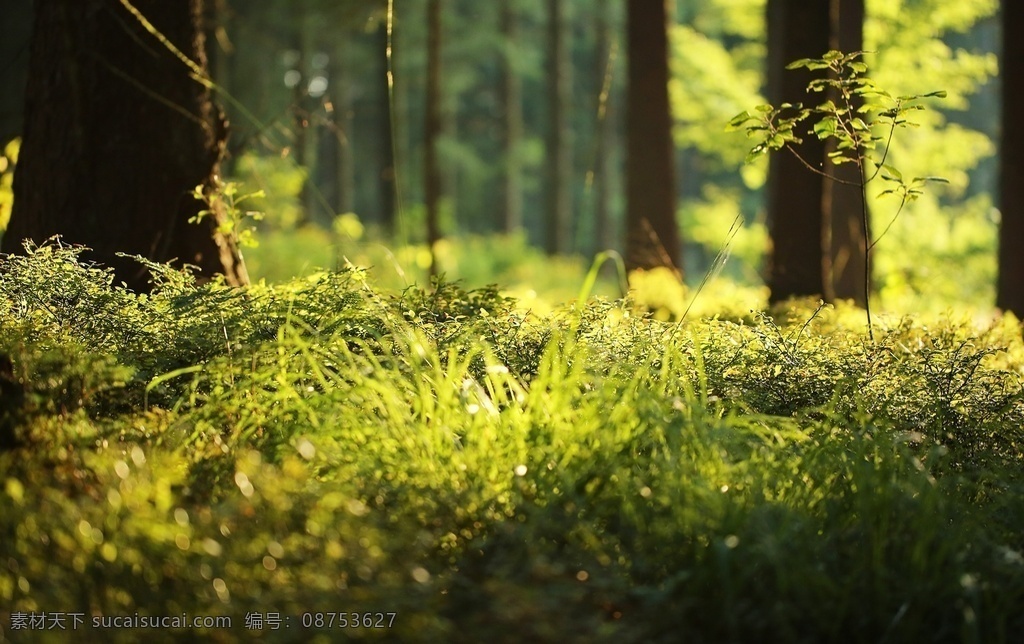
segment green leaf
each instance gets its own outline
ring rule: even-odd
[[[812,59],[806,58],[802,58],[804,59],[799,59],[788,64],[786,67],[787,70],[792,70],[797,69],[803,67],[807,67],[815,61]]]
[[[882,164],[882,170],[881,176],[883,180],[900,182],[901,184],[903,181],[903,177],[901,172],[893,166],[888,164]]]
[[[813,129],[814,132],[818,137],[820,139],[835,135],[837,130],[838,122],[835,117],[826,117],[814,124]]]
[[[753,120],[758,120],[748,112],[745,111],[730,119],[726,126],[726,131],[733,131],[741,128],[745,124]]]
[[[856,117],[849,120],[851,126],[854,130],[866,132],[870,130],[869,126],[861,119]]]

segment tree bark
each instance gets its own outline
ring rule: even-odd
[[[1002,15],[1003,49],[1001,62],[1002,96],[1002,131],[1000,143],[1000,201],[1001,221],[999,235],[997,294],[997,305],[1000,309],[1014,313],[1019,319],[1024,319],[1024,254],[1021,249],[1024,244],[1024,121],[1017,115],[1024,100],[1024,85],[1019,80],[1024,72],[1024,39],[1020,36],[1024,23],[1024,4],[1016,0],[1005,0],[1001,3]]]
[[[826,292],[824,278],[823,177],[805,168],[793,154],[783,151],[770,156],[767,192],[768,221],[772,244],[769,279],[770,303],[803,296],[824,296]],[[805,90],[813,75],[805,69],[785,70],[788,63],[801,58],[820,58],[830,47],[830,3],[798,0],[768,0],[768,86],[769,100],[776,105],[783,103],[804,103],[817,97],[807,97]],[[812,135],[803,137],[804,141],[794,149],[815,168],[824,169],[825,144]]]
[[[22,130],[24,105],[29,55],[29,38],[32,22],[32,0],[4,0],[0,22],[0,149],[8,141],[19,136]]]
[[[668,92],[669,77],[666,0],[628,0],[627,11],[628,67],[627,114],[627,180],[626,269],[670,267],[682,272],[678,229],[675,214],[676,206],[671,113]]]
[[[207,206],[191,196],[195,186],[213,186],[226,140],[226,120],[211,99],[211,92],[190,76],[190,69],[116,0],[37,0],[27,92],[24,139],[14,185],[15,203],[2,251],[18,252],[25,237],[40,242],[59,233],[66,242],[84,244],[93,250],[84,257],[115,268],[115,279],[138,291],[150,290],[148,273],[134,261],[116,256],[117,252],[141,255],[158,262],[176,260],[198,266],[201,278],[223,273],[231,285],[248,282],[244,266],[234,240],[215,232],[221,213],[194,226],[187,221]],[[204,71],[206,66],[199,0],[136,0],[133,5],[185,56]]]
[[[862,307],[866,305],[867,297],[864,274],[867,257],[867,246],[862,217],[860,187],[826,180],[823,187],[824,247],[828,252],[824,253],[825,300],[849,299]],[[849,53],[863,50],[864,0],[830,0],[831,35],[829,48]],[[864,180],[863,170],[852,163],[832,164],[827,155],[835,149],[834,139],[826,143],[825,172],[843,182],[860,183]],[[854,109],[864,103],[860,100],[855,100]],[[836,101],[839,93],[833,91],[831,98]]]
[[[566,0],[548,0],[548,71],[548,128],[546,145],[547,155],[546,177],[547,181],[546,213],[547,229],[546,249],[549,255],[561,254],[570,250],[572,219],[572,207],[571,184],[572,179],[571,134],[569,119],[571,92],[569,48],[569,32]]]

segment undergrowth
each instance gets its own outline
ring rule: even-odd
[[[961,321],[883,320],[871,345],[856,313],[801,301],[767,314],[666,322],[650,319],[628,301],[593,300],[541,317],[525,313],[494,287],[470,291],[446,281],[398,292],[379,291],[358,268],[317,274],[284,284],[236,290],[217,282],[197,285],[188,273],[150,264],[157,288],[143,297],[112,286],[110,272],[78,263],[78,249],[49,244],[20,257],[0,256],[0,352],[11,364],[0,414],[19,446],[0,455],[0,596],[5,607],[0,640],[67,642],[68,632],[11,630],[13,615],[51,613],[231,616],[233,628],[146,630],[153,641],[334,641],[340,637],[404,641],[829,642],[1011,642],[1024,628],[1024,511],[1021,494],[1024,347],[1017,322],[1007,317],[984,328]],[[302,628],[301,619],[316,613],[397,613],[390,628]],[[140,631],[93,631],[87,623],[77,636],[136,642]],[[291,619],[289,628],[251,621],[272,612]]]

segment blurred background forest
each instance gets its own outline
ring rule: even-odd
[[[428,130],[429,2],[395,0],[390,17],[384,0],[218,0],[208,3],[206,24],[209,67],[231,124],[228,154],[221,171],[245,193],[264,190],[241,207],[266,214],[258,224],[258,246],[245,251],[251,277],[273,281],[346,262],[374,266],[377,281],[400,286],[425,279],[431,261],[426,242],[425,144]],[[440,15],[439,99],[440,232],[444,239],[435,246],[439,271],[474,286],[496,281],[521,296],[540,291],[559,299],[574,296],[595,253],[624,246],[625,3],[612,0],[443,0]],[[884,305],[931,310],[958,304],[989,308],[995,300],[998,228],[996,144],[999,122],[998,52],[1000,35],[996,0],[867,0],[863,42],[872,79],[895,95],[945,90],[949,96],[914,116],[922,126],[899,135],[890,158],[908,176],[938,175],[949,179],[903,211],[875,252],[874,291]],[[670,85],[679,227],[686,283],[694,287],[729,240],[730,254],[719,289],[760,306],[767,297],[763,274],[770,242],[764,203],[768,158],[744,165],[751,142],[724,126],[736,114],[766,101],[766,0],[678,0],[670,5]],[[0,66],[5,88],[27,67],[31,2],[5,14],[0,33]],[[0,97],[0,141],[16,139],[22,116],[18,96]],[[875,231],[884,229],[896,208],[891,202],[871,200]],[[569,236],[553,240],[548,221],[559,216],[568,222]],[[552,114],[566,113],[567,134],[552,141]],[[9,145],[2,168],[8,188],[16,148]],[[568,173],[551,160],[561,155],[572,165]],[[744,224],[733,239],[729,230],[738,215]],[[568,92],[558,91],[554,77],[567,80]],[[614,279],[602,291],[614,294]]]

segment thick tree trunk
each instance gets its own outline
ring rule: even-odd
[[[431,253],[430,276],[436,275],[435,243],[440,239],[439,223],[439,204],[442,188],[441,172],[437,147],[442,128],[440,73],[441,63],[441,0],[428,0],[427,9],[427,72],[425,134],[425,158],[424,169],[426,221],[426,241]]]
[[[205,87],[191,77],[189,67],[140,24],[117,0],[37,0],[27,95],[24,140],[14,186],[15,204],[9,229],[3,240],[3,251],[18,252],[25,237],[40,242],[59,233],[66,242],[85,244],[94,250],[86,257],[115,268],[115,279],[138,291],[149,290],[148,275],[136,262],[115,256],[117,252],[138,254],[157,261],[179,260],[199,267],[204,278],[222,272],[233,285],[248,282],[235,242],[215,232],[217,221],[208,217],[198,226],[187,221],[206,206],[192,197],[194,187],[212,185],[226,141],[226,122]],[[206,67],[199,0],[136,0],[134,4],[178,50],[201,68]]]
[[[29,38],[32,22],[32,0],[3,0],[0,16],[0,149],[8,141],[20,135],[23,123],[23,113],[29,56]]]
[[[518,41],[518,20],[515,0],[501,0],[500,15],[500,23],[504,49],[502,60],[500,99],[503,107],[502,124],[502,140],[505,156],[505,165],[502,186],[502,232],[511,233],[522,228],[522,167],[519,149],[523,131],[522,89],[516,57]]]
[[[827,251],[824,256],[826,300],[849,299],[862,307],[866,305],[867,295],[864,274],[867,257],[867,245],[862,216],[860,187],[826,180],[823,187],[824,247]],[[831,31],[830,48],[849,53],[863,50],[864,0],[830,0]],[[826,144],[825,170],[829,175],[848,183],[861,183],[864,178],[862,170],[853,163],[834,165],[826,156],[835,149],[834,139]],[[854,107],[859,107],[863,102],[858,100]],[[838,96],[832,95],[834,102]]]
[[[548,128],[546,145],[547,155],[546,175],[547,179],[546,215],[547,227],[546,250],[551,256],[571,250],[572,210],[572,162],[571,151],[572,147],[569,115],[571,96],[569,45],[569,31],[566,0],[548,0],[548,70]]]
[[[628,67],[627,116],[627,182],[626,265],[629,270],[664,266],[682,270],[678,229],[675,214],[676,207],[671,113],[668,92],[669,77],[666,0],[628,0],[627,12]]]
[[[824,282],[823,177],[807,169],[789,152],[784,151],[771,155],[767,191],[768,221],[773,244],[769,274],[770,301],[774,303],[793,297],[806,296],[824,296],[826,292]],[[769,100],[776,105],[783,103],[804,103],[818,99],[806,95],[805,89],[812,76],[807,70],[784,70],[787,64],[799,58],[819,58],[829,49],[830,17],[829,2],[805,2],[801,0],[768,0],[768,80]],[[825,145],[811,134],[796,149],[800,155],[816,168],[823,170]]]
[[[1024,23],[1024,4],[1016,0],[1003,0],[1002,5],[1003,52],[1001,61],[1002,95],[1002,131],[1000,149],[1000,201],[1001,221],[999,239],[997,306],[1005,311],[1011,311],[1019,318],[1024,319],[1024,253],[1020,250],[1024,244],[1024,121],[1017,115],[1024,100],[1024,85],[1019,80],[1024,72],[1024,39],[1020,36]]]

